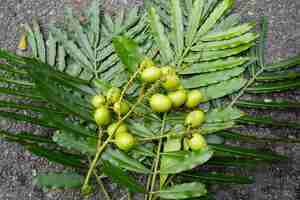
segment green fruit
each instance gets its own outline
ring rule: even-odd
[[[180,85],[180,81],[179,77],[175,74],[171,74],[173,75],[167,75],[164,79],[164,83],[163,81],[162,85],[166,90],[173,90],[178,89],[178,88]]]
[[[123,101],[122,102],[118,102],[114,103],[113,109],[118,115],[118,113],[122,114],[122,115],[127,113],[130,109],[130,108],[127,102]]]
[[[171,100],[168,96],[161,94],[153,94],[149,101],[151,107],[154,112],[167,112],[171,109],[172,105],[172,101]]]
[[[105,97],[104,96],[99,94],[100,95],[95,95],[92,99],[91,101],[92,105],[96,108],[98,108],[104,105],[106,101]]]
[[[155,66],[154,62],[150,59],[151,58],[145,57],[140,65],[141,68],[144,69],[150,67],[154,67]]]
[[[119,123],[114,123],[110,125],[109,125],[107,129],[107,131],[108,135],[112,135],[114,133],[115,135],[121,132],[127,132],[127,126],[125,124],[121,124],[118,128],[117,127],[118,124]],[[117,130],[115,129],[117,128]]]
[[[193,108],[199,105],[203,99],[203,97],[202,93],[198,90],[191,90],[187,95],[187,99],[185,104],[187,108]]]
[[[125,151],[129,151],[135,144],[135,139],[133,135],[127,132],[119,132],[121,133],[116,134],[115,139],[114,141],[118,148]]]
[[[207,147],[207,144],[205,139],[202,135],[198,133],[194,133],[190,139],[188,139],[188,143],[189,147],[193,150],[199,150],[203,149]]]
[[[142,73],[141,74],[141,79],[146,82],[154,82],[160,79],[161,73],[161,72],[160,68],[156,67],[151,67],[144,69]]]
[[[186,117],[185,121],[185,125],[190,126],[192,128],[194,128],[200,126],[205,120],[205,115],[203,111],[199,110],[197,110],[190,112]]]
[[[176,70],[173,68],[169,66],[165,66],[161,68],[161,72],[164,77],[166,77],[167,75],[171,75],[174,74],[172,75],[176,74]]]
[[[118,88],[114,87],[112,88],[107,91],[107,96],[106,94],[107,100],[110,104],[117,103],[115,102],[119,101],[121,94],[121,90]]]
[[[97,124],[101,126],[103,126],[108,125],[111,121],[111,113],[108,108],[104,107],[101,107],[97,109],[96,110],[94,114],[94,118]]]
[[[183,105],[185,102],[187,98],[187,95],[185,90],[177,90],[179,91],[171,92],[169,93],[168,96],[171,100],[172,101],[172,105],[175,107],[179,107]]]

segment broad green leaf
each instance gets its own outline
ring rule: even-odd
[[[247,94],[248,93],[252,93],[256,94],[265,93],[284,92],[283,91],[293,90],[299,88],[300,84],[300,79],[295,79],[297,80],[278,81],[280,82],[270,83],[260,83],[246,89]]]
[[[232,121],[227,121],[229,122],[217,123],[204,123],[199,130],[201,134],[210,134],[227,129],[234,127],[235,123]]]
[[[208,193],[204,184],[199,182],[192,182],[190,183],[185,183],[177,185],[172,186],[168,188],[155,192],[160,198],[165,199],[188,199],[196,197],[200,197],[205,195]]]
[[[268,73],[263,73],[260,75],[256,77],[256,81],[265,82],[269,82],[285,80],[295,79],[300,78],[300,74],[299,72],[287,71],[289,72],[279,73],[270,72]]]
[[[229,57],[224,59],[219,59],[215,61],[204,62],[194,63],[190,66],[179,72],[179,74],[185,75],[203,73],[207,72],[211,72],[229,69],[245,64],[248,61],[250,61],[250,57]]]
[[[33,25],[32,29],[36,40],[37,47],[38,57],[41,61],[45,63],[46,61],[46,49],[44,39],[40,29],[40,27],[37,21],[35,20],[32,21]]]
[[[132,171],[139,173],[147,174],[151,173],[151,170],[148,169],[142,164],[136,160],[132,158],[125,153],[115,149],[114,151],[112,148],[109,148],[103,153],[102,158],[102,159],[109,162],[117,167],[122,168],[127,170]]]
[[[190,78],[183,78],[182,80],[182,84],[185,88],[189,89],[193,88],[197,88],[202,87],[220,82],[228,80],[234,77],[238,76],[244,72],[245,68],[243,67],[235,67],[237,68],[222,70],[224,71],[220,71],[208,73],[193,76]]]
[[[32,29],[28,23],[25,23],[24,26],[23,26],[26,32],[27,38],[27,40],[31,49],[31,53],[33,57],[37,58],[38,56],[38,49],[37,44],[36,37]]]
[[[203,0],[196,0],[193,2],[194,1],[189,1],[193,3],[191,8],[192,10],[188,18],[188,24],[186,36],[186,42],[187,46],[192,46],[195,40],[195,36],[200,25],[201,20],[202,18],[202,14],[205,1]]]
[[[50,66],[54,66],[56,64],[57,48],[57,42],[53,37],[51,33],[49,33],[49,36],[46,43],[47,47],[47,62]]]
[[[206,122],[209,123],[227,122],[233,120],[238,119],[241,117],[245,115],[242,111],[236,108],[232,107],[228,107],[224,108],[218,108],[214,109],[206,114]]]
[[[262,163],[262,161],[258,160],[252,160],[248,158],[240,158],[224,157],[218,157],[214,156],[213,158],[209,160],[206,164],[209,165],[215,165],[225,167],[223,166],[234,167],[240,167],[244,168],[246,167],[253,168],[257,166],[257,165]]]
[[[243,141],[257,143],[257,142],[264,143],[300,143],[300,140],[298,139],[291,139],[284,137],[285,138],[264,137],[257,136],[253,135],[248,135],[246,134],[229,131],[221,131],[217,133],[217,134],[225,138],[225,139],[232,140]]]
[[[198,40],[214,27],[214,26],[218,20],[222,17],[225,12],[232,7],[233,1],[234,0],[222,0],[212,12],[201,27],[197,34],[197,36]]]
[[[216,134],[210,134],[205,136],[205,141],[206,139],[207,144],[224,144],[225,140],[224,137],[221,136]]]
[[[200,43],[196,45],[191,48],[192,51],[196,51],[213,50],[218,50],[232,48],[250,43],[254,41],[258,38],[259,35],[256,33],[247,33],[243,35],[241,35],[241,36],[226,40],[216,41]]]
[[[17,68],[11,65],[7,64],[0,64],[0,69],[5,71],[21,75],[26,75],[27,73],[25,70]]]
[[[120,168],[114,165],[113,165],[106,161],[104,161],[102,167],[103,172],[112,179],[112,181],[119,184],[119,185],[124,186],[131,192],[135,192],[144,193],[145,191],[145,189],[132,177],[127,173]]]
[[[40,143],[47,144],[53,144],[54,142],[49,138],[45,136],[43,136],[35,135],[31,133],[23,132],[15,134],[11,133],[1,130],[0,131],[0,138],[3,138],[10,141],[17,142],[21,144],[26,143],[33,143],[38,144],[36,143],[42,144]]]
[[[274,119],[270,117],[260,117],[248,116],[244,116],[236,120],[238,123],[245,124],[262,125],[268,125],[276,127],[291,128],[300,129],[300,123],[287,121],[277,120]]]
[[[156,8],[151,7],[149,11],[150,26],[153,34],[153,36],[159,48],[163,63],[166,64],[172,62],[174,58],[173,56],[173,52],[171,48],[169,40],[166,35],[164,31],[164,28],[160,21],[160,19],[155,9]]]
[[[247,23],[237,26],[232,27],[232,28],[220,31],[213,32],[206,35],[201,38],[202,41],[206,41],[206,42],[210,41],[223,40],[227,40],[235,37],[244,34],[252,29],[256,26],[255,22],[251,22],[253,23]]]
[[[36,100],[44,100],[44,98],[39,94],[38,93],[36,90],[28,89],[29,88],[18,89],[6,88],[0,87],[0,93],[2,94],[13,95],[15,96],[28,98]]]
[[[252,177],[242,176],[232,175],[228,175],[221,173],[214,172],[210,173],[198,172],[193,172],[189,173],[183,173],[182,176],[187,177],[189,180],[194,181],[200,181],[206,183],[228,184],[250,184],[254,183],[254,178]]]
[[[96,47],[98,45],[100,38],[100,18],[100,2],[98,1],[92,1],[90,6],[87,12],[87,15],[90,22],[90,31],[92,36],[91,37],[90,41],[92,45],[92,46]]]
[[[300,108],[300,104],[299,102],[283,101],[266,100],[264,101],[246,100],[238,100],[235,105],[238,107],[245,108],[265,109],[291,109],[295,108],[296,109]]]
[[[11,84],[13,84],[17,86],[28,88],[33,89],[31,88],[35,85],[33,83],[26,81],[17,80],[8,78],[4,78],[0,77],[0,82]]]
[[[50,161],[54,162],[67,166],[78,168],[82,168],[86,167],[82,164],[81,157],[77,155],[66,153],[62,151],[55,150],[47,148],[34,145],[26,146],[26,149],[31,152],[37,156],[43,157],[49,160]]]
[[[97,143],[97,139],[91,138],[85,138],[78,136],[74,136],[76,135],[72,133],[74,132],[58,131],[53,135],[53,141],[56,143],[60,146],[64,147],[71,150],[75,150],[79,152],[84,154],[95,155],[96,153]]]
[[[45,188],[57,189],[58,188],[64,189],[71,188],[76,188],[80,187],[83,183],[83,181],[84,177],[74,172],[69,172],[55,173],[51,172],[47,174],[41,174],[35,177],[33,181],[39,186]]]
[[[175,50],[177,57],[180,57],[182,55],[184,47],[184,36],[183,17],[180,2],[181,1],[176,0],[172,0],[170,1],[170,5],[172,28],[172,33],[174,37],[175,41],[174,40],[175,46]]]
[[[57,57],[58,55],[57,64],[57,69],[61,71],[64,71],[66,67],[66,53],[64,47],[61,45],[59,45],[58,48],[58,53]]]
[[[25,64],[24,59],[24,57],[21,57],[19,56],[14,53],[8,51],[4,49],[0,48],[0,59],[6,60],[9,64],[14,65],[20,65]]]
[[[128,127],[128,128],[132,134],[136,135],[142,138],[152,137],[156,136],[155,135],[151,130],[146,127],[141,123],[137,122],[133,120],[126,120],[126,124]]]
[[[186,57],[184,61],[188,63],[198,62],[203,61],[208,61],[217,59],[222,58],[228,57],[234,55],[236,55],[247,50],[253,46],[253,43],[248,43],[250,44],[247,44],[233,48],[223,50],[209,51],[205,50],[200,52],[195,53],[191,53]]]
[[[275,71],[284,70],[289,68],[298,66],[300,63],[300,55],[298,55],[293,57],[277,62],[276,62],[272,64],[267,64],[264,69],[267,71],[272,71],[270,72]]]
[[[219,98],[233,93],[239,90],[245,85],[246,81],[246,80],[240,77],[236,78],[234,78],[230,80],[218,83],[218,84],[207,86],[209,87],[200,88],[200,90],[204,96],[204,100],[202,101],[206,102],[210,100]]]
[[[268,22],[266,17],[261,17],[260,22],[261,20],[260,27],[260,36],[259,43],[257,49],[258,64],[260,67],[264,68],[265,66],[265,51],[267,44],[266,46],[268,31]]]
[[[160,174],[175,174],[195,168],[196,166],[204,164],[206,162],[212,157],[213,153],[212,149],[208,148],[205,149],[197,151],[179,151],[175,152],[165,153],[162,155],[164,156],[169,159],[169,158],[172,159],[172,163],[169,164],[162,169],[160,170]]]
[[[123,36],[121,37],[117,37],[113,39],[114,49],[115,47],[116,52],[120,58],[122,62],[128,71],[132,73],[136,72],[140,63],[142,62],[143,57],[139,50],[138,44],[134,41],[133,40]]]
[[[215,150],[216,151],[223,152],[238,156],[247,157],[251,157],[256,159],[260,159],[268,161],[283,160],[287,159],[287,157],[264,151],[259,151],[255,149],[249,149],[237,147],[222,145],[224,144],[210,144],[209,146]]]
[[[241,18],[240,14],[236,13],[232,13],[234,14],[229,14],[228,16],[224,16],[219,22],[220,23],[216,24],[212,31],[211,31],[205,36],[209,36],[213,34],[216,34],[216,32],[220,33],[220,32],[229,30],[230,29],[237,26],[241,23]],[[240,35],[245,33],[241,33],[237,35]],[[215,40],[217,40],[216,38]]]

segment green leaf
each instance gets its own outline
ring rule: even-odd
[[[159,48],[163,63],[165,64],[170,63],[173,61],[173,52],[171,48],[169,40],[166,35],[164,31],[164,28],[160,21],[159,17],[155,9],[156,8],[151,7],[149,11],[150,26],[153,34],[153,36]]]
[[[196,166],[204,164],[206,162],[212,157],[213,153],[212,149],[209,148],[197,151],[180,151],[167,153],[163,153],[163,157],[164,156],[169,159],[169,158],[172,159],[172,163],[168,163],[168,166],[166,166],[162,169],[160,169],[160,174],[175,174],[195,168]]]
[[[192,46],[195,40],[195,36],[200,25],[202,18],[202,14],[204,6],[204,0],[196,0],[193,2],[194,1],[189,1],[193,3],[192,6],[192,10],[188,18],[188,24],[186,36],[186,42],[187,46]]]
[[[239,119],[235,120],[239,123],[243,124],[260,125],[267,125],[276,127],[291,128],[299,129],[300,128],[300,124],[296,122],[284,121],[280,120],[276,120],[270,117],[257,117],[251,116],[247,115],[249,116],[244,116]]]
[[[59,45],[58,48],[58,54],[57,65],[57,69],[61,71],[64,71],[66,67],[66,53],[64,47],[61,45]]]
[[[259,94],[262,93],[268,93],[281,92],[295,89],[299,88],[300,84],[300,79],[295,79],[297,80],[278,81],[280,82],[270,83],[260,83],[246,89],[246,92],[249,93]]]
[[[280,73],[273,73],[275,72],[267,73],[263,73],[260,75],[256,77],[256,81],[267,82],[279,81],[284,80],[288,80],[300,78],[300,74],[299,72],[295,72],[289,71],[288,72]]]
[[[245,64],[248,61],[250,61],[250,57],[230,57],[223,59],[219,59],[215,61],[204,62],[194,63],[190,66],[179,72],[179,74],[183,75],[196,74],[200,73],[211,72],[229,69]]]
[[[53,37],[51,33],[49,33],[49,35],[48,39],[46,43],[47,47],[47,62],[50,66],[54,66],[56,64],[57,48],[57,42]]]
[[[36,37],[33,31],[27,22],[26,24],[25,22],[24,26],[23,26],[26,32],[27,40],[31,49],[31,53],[33,56],[33,57],[37,58],[38,56],[38,49],[36,39]]]
[[[36,39],[37,49],[38,54],[38,58],[43,62],[45,63],[46,61],[46,50],[43,36],[41,32],[40,27],[37,21],[35,20],[33,20],[33,29],[34,35]]]
[[[247,23],[227,29],[210,33],[202,37],[201,40],[203,41],[210,42],[208,41],[226,40],[233,38],[240,35],[244,34],[252,29],[256,26],[256,23],[254,22],[250,22],[252,23]]]
[[[43,157],[49,160],[50,161],[54,162],[67,166],[78,168],[82,168],[86,167],[82,164],[81,159],[82,158],[77,155],[66,153],[65,152],[38,146],[34,145],[29,145],[31,146],[26,146],[26,149],[34,154],[38,156]]]
[[[197,34],[197,36],[198,40],[214,27],[214,26],[218,20],[222,17],[227,10],[231,8],[234,1],[232,0],[222,0],[212,12],[201,27]]]
[[[98,45],[100,38],[100,23],[101,25],[100,18],[100,2],[98,1],[92,1],[90,7],[88,8],[87,15],[90,22],[90,29],[92,36],[90,40],[94,47]]]
[[[113,38],[113,44],[116,51],[122,62],[128,71],[132,73],[136,72],[140,63],[142,62],[143,57],[139,50],[138,44],[134,41],[133,40],[123,36],[121,37],[119,37]]]
[[[252,157],[256,159],[260,159],[268,161],[284,160],[288,158],[287,157],[264,151],[258,151],[254,149],[249,149],[237,147],[229,146],[221,144],[210,144],[209,146],[215,150],[215,151],[220,152],[228,153],[233,155],[247,157]]]
[[[188,178],[191,181],[200,181],[206,183],[225,184],[250,184],[254,183],[254,178],[252,177],[242,176],[232,175],[228,175],[221,173],[214,172],[210,173],[198,172],[194,172],[190,173],[184,173],[182,174],[183,176]]]
[[[281,101],[267,100],[263,101],[247,100],[238,100],[235,105],[238,107],[245,108],[265,109],[291,109],[295,108],[296,109],[300,108],[300,103],[296,102],[286,101]]]
[[[35,144],[39,143],[48,144],[53,144],[54,142],[49,138],[45,136],[40,136],[25,132],[23,132],[15,134],[11,133],[1,130],[0,131],[0,137],[10,141],[17,142],[21,144],[35,143]]]
[[[41,187],[45,188],[49,188],[54,189],[60,188],[64,189],[69,188],[77,188],[81,186],[83,182],[83,177],[80,175],[76,173],[72,172],[68,172],[56,173],[51,172],[47,174],[41,174],[35,177],[33,181],[38,185]]]
[[[44,98],[38,94],[39,93],[35,90],[22,88],[24,89],[19,89],[5,88],[0,87],[0,93],[2,94],[13,95],[15,96],[28,98],[36,100],[44,100]]]
[[[207,165],[215,165],[225,167],[223,166],[234,167],[240,167],[244,168],[246,167],[253,168],[257,166],[257,165],[261,163],[261,161],[259,160],[252,160],[248,158],[240,158],[224,157],[220,157],[214,156],[214,158],[210,159],[207,163]]]
[[[217,41],[208,42],[200,43],[196,45],[191,48],[192,51],[196,51],[213,50],[218,50],[232,48],[250,43],[256,40],[259,36],[257,33],[246,33],[246,34],[236,37],[232,39]]]
[[[175,50],[177,57],[180,57],[182,55],[184,47],[184,34],[183,19],[182,12],[181,8],[180,1],[176,0],[172,0],[170,1],[170,5],[172,28],[172,33],[174,37],[175,42]]]
[[[242,111],[236,108],[232,107],[228,107],[224,108],[218,108],[214,109],[206,114],[206,122],[209,123],[227,122],[233,120],[238,119],[241,117],[245,115]]]
[[[240,54],[240,53],[245,51],[252,47],[255,44],[251,43],[248,43],[250,44],[247,44],[233,48],[222,50],[209,51],[205,50],[200,52],[192,53],[191,53],[186,57],[184,61],[188,63],[198,62],[203,61],[208,61],[217,59],[222,58],[228,57],[234,55]]]
[[[183,78],[182,80],[182,84],[185,88],[189,89],[193,88],[197,88],[202,87],[220,82],[225,81],[234,77],[238,76],[244,72],[245,68],[243,67],[234,67],[236,68],[226,70],[208,73],[193,76],[190,78]]]
[[[202,183],[196,182],[192,182],[190,183],[185,183],[177,185],[155,192],[160,198],[165,199],[187,199],[195,197],[199,197],[203,196],[207,194],[207,191],[205,185]]]
[[[234,127],[235,123],[232,121],[227,121],[229,122],[217,123],[204,123],[199,130],[201,133],[202,134],[210,134],[223,130],[228,129]]]
[[[223,17],[218,24],[216,24],[212,31],[205,35],[208,36],[218,33],[229,30],[234,27],[236,27],[242,22],[240,14],[236,13],[233,13]],[[238,34],[236,35],[241,35],[248,31],[246,31]],[[213,40],[218,40],[217,38]],[[230,38],[226,38],[224,39],[228,39]]]
[[[153,137],[156,135],[151,131],[152,130],[146,127],[141,123],[139,123],[133,120],[126,120],[126,124],[131,133],[138,136],[142,138]]]
[[[258,59],[258,63],[263,69],[265,66],[265,52],[267,39],[268,29],[268,22],[266,17],[261,17],[260,22],[261,20],[260,29],[261,27],[260,34],[259,45],[257,49]]]
[[[139,173],[147,174],[151,173],[151,170],[147,169],[146,167],[136,160],[130,157],[125,153],[115,149],[114,151],[112,148],[109,148],[103,153],[102,158],[102,159],[109,162],[117,167],[122,168],[127,170],[132,171]]]
[[[21,75],[26,75],[27,73],[25,70],[17,68],[11,65],[7,64],[1,64],[0,62],[0,69],[5,71]]]
[[[300,63],[300,55],[299,55],[292,57],[275,63],[266,65],[264,69],[267,71],[271,71],[271,72],[273,71],[284,70],[289,68],[298,66]]]
[[[204,100],[202,101],[206,102],[210,100],[219,98],[233,93],[239,90],[245,85],[246,81],[246,80],[241,77],[237,77],[227,81],[221,82],[220,83],[208,86],[209,87],[200,88],[200,90],[204,96]]]
[[[124,186],[131,192],[135,192],[144,193],[145,191],[145,189],[132,177],[120,168],[113,165],[106,161],[104,161],[102,167],[103,172],[112,179],[113,182],[117,183],[122,186]]]
[[[61,131],[57,131],[53,136],[53,141],[59,145],[66,148],[71,150],[75,150],[84,154],[95,155],[96,153],[97,144],[97,140],[93,138],[85,138],[77,136],[71,132]]]

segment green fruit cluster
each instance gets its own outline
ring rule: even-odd
[[[112,88],[107,91],[105,96],[101,94],[96,95],[92,98],[91,103],[95,108],[94,119],[98,126],[104,127],[107,126],[107,132],[108,136],[113,135],[113,140],[116,146],[120,149],[125,151],[129,151],[135,144],[135,140],[134,135],[130,134],[125,124],[120,124],[116,122],[112,123],[114,113],[118,115],[124,115],[129,112],[130,108],[129,104],[125,101],[120,101],[121,94],[121,90],[118,88]]]

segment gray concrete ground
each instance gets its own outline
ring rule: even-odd
[[[226,186],[215,188],[218,192],[216,193],[219,200],[300,200],[300,145],[280,145],[269,144],[265,145],[256,145],[257,149],[267,147],[275,151],[289,156],[290,160],[285,162],[273,165],[269,167],[256,167],[253,171],[243,170],[238,170],[242,174],[253,175],[256,179],[256,183],[248,186]],[[61,170],[61,166],[49,163],[44,160],[31,155],[20,146],[0,140],[0,200],[74,200],[85,199],[76,191],[42,191],[38,188],[32,185],[32,176],[38,172],[53,170]],[[300,0],[239,0],[236,7],[236,12],[242,13],[246,19],[257,19],[263,15],[268,16],[270,21],[269,30],[269,36],[267,52],[267,60],[269,61],[278,59],[289,56],[300,54]],[[29,21],[36,16],[42,24],[44,29],[46,29],[46,24],[53,20],[62,20],[63,7],[68,4],[80,10],[87,1],[81,0],[0,0],[0,48],[4,48],[12,50],[16,50],[17,39],[19,35],[18,28],[20,24]],[[272,134],[288,137],[300,137],[296,131],[284,129],[257,128],[253,127],[246,130],[247,133],[255,132],[261,135],[271,136]],[[265,112],[264,114],[291,120],[300,121],[299,111],[292,111],[288,112]],[[36,129],[28,125],[16,125],[1,119],[0,124],[0,128],[7,127],[10,131],[19,130],[34,130]],[[104,2],[109,11],[117,5],[130,3],[132,4],[141,3],[133,0],[108,0]],[[300,101],[300,93],[297,89],[296,91],[284,95],[276,95],[275,98],[281,98],[285,96],[293,100]],[[124,194],[116,188],[116,184],[107,184],[114,193],[114,199],[120,199]],[[104,199],[101,194],[97,194],[87,199],[95,199],[99,200]]]

